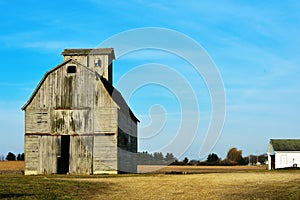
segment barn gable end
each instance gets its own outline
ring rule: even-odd
[[[112,86],[109,79],[110,74],[105,77],[92,67],[85,66],[81,61],[85,59],[81,53],[79,61],[75,59],[73,54],[77,51],[73,49],[72,51],[64,50],[65,61],[46,73],[27,102],[22,108],[25,112],[25,174],[43,174],[62,173],[83,174],[116,173],[119,171],[119,166],[125,166],[120,160],[120,154],[118,150],[119,144],[119,138],[122,137],[121,127],[125,126],[119,116],[125,115],[130,128],[126,130],[127,134],[134,135],[136,141],[130,144],[130,149],[136,153],[137,147],[137,128],[133,124],[137,125],[138,120],[127,105],[121,94]],[[97,50],[102,53],[98,56],[94,55],[95,58],[101,58],[104,63],[109,66],[108,62],[115,57],[111,48],[107,55],[105,55],[106,50]],[[133,157],[127,157],[131,164],[124,164],[133,170],[126,172],[136,172],[136,159],[134,154]],[[66,59],[66,55],[73,58]],[[72,52],[72,56],[68,55]]]

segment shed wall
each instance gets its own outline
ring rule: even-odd
[[[282,168],[293,167],[293,164],[297,164],[298,167],[300,167],[300,151],[296,151],[298,152],[275,152],[275,169]]]
[[[118,116],[119,127],[118,128],[118,170],[121,172],[125,172],[136,173],[137,171],[137,125],[135,121],[129,116],[131,115],[119,111]]]

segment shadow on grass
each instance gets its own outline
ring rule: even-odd
[[[3,199],[16,198],[22,197],[33,196],[33,194],[14,194],[10,193],[12,194],[0,194],[0,199]]]
[[[283,168],[275,169],[279,171],[290,170],[299,170],[300,172],[300,167],[285,167],[287,168]]]
[[[114,185],[105,183],[100,181],[94,182],[77,181],[77,180],[68,179],[67,176],[63,176],[66,180],[61,180],[53,179],[48,177],[40,176],[34,176],[12,175],[0,175],[0,199],[89,199],[93,198],[100,193],[104,194],[109,192]]]

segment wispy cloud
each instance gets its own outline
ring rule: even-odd
[[[62,49],[71,45],[67,42],[59,41],[47,41],[45,42],[30,42],[22,44],[23,47],[26,48],[44,49],[51,50],[57,50]]]
[[[42,50],[52,51],[53,50],[61,50],[65,48],[80,47],[84,46],[85,47],[93,46],[87,42],[83,41],[74,41],[63,39],[66,37],[62,37],[61,40],[53,40],[49,38],[48,37],[44,32],[40,31],[32,31],[30,32],[24,32],[14,33],[7,35],[0,35],[0,42],[4,47],[9,48],[24,48]]]

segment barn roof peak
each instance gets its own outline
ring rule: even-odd
[[[75,48],[73,49],[64,49],[64,51],[62,53],[63,56],[68,56],[83,55],[81,56],[90,55],[112,55],[113,58],[111,59],[115,59],[114,49],[112,48],[81,48],[75,49]]]

